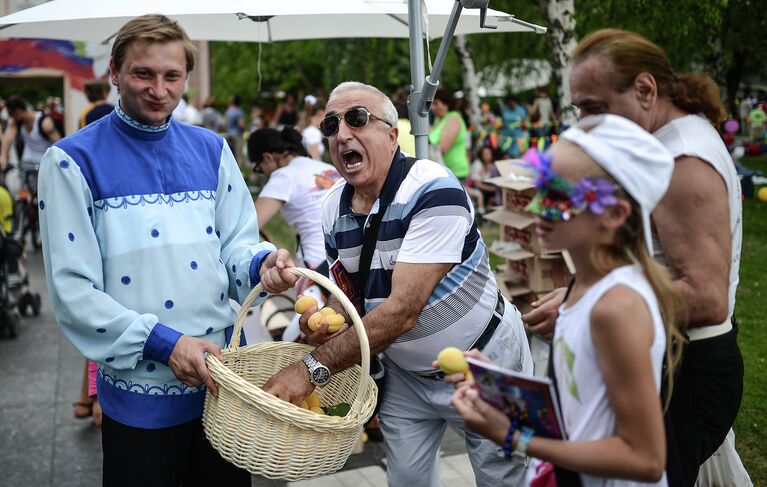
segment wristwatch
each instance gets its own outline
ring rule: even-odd
[[[310,380],[315,386],[322,387],[330,381],[331,376],[330,369],[316,360],[310,353],[303,357],[303,363],[307,366]]]

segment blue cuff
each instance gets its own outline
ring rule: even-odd
[[[252,259],[250,265],[249,270],[250,288],[255,287],[256,284],[260,283],[260,268],[264,259],[273,251],[268,250],[264,250],[257,253]]]
[[[169,362],[169,358],[174,348],[176,343],[183,334],[161,323],[157,323],[146,340],[144,347],[143,359],[150,359],[161,363],[167,366]]]

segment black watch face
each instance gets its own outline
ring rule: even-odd
[[[317,367],[312,371],[312,375],[313,381],[317,384],[324,384],[328,382],[330,378],[330,374],[329,370],[325,367]]]

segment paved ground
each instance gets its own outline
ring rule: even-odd
[[[0,339],[0,457],[0,487],[84,487],[101,485],[101,460],[100,431],[88,420],[78,420],[73,417],[71,403],[77,398],[83,367],[83,359],[59,331],[53,318],[44,280],[41,254],[31,255],[29,265],[32,288],[43,296],[42,314],[38,317],[23,318],[19,331],[19,337],[14,340]],[[364,486],[385,486],[384,447],[379,443],[367,443],[364,453],[350,457],[343,471],[332,476],[293,484],[298,487]],[[448,429],[442,448],[442,477],[444,486],[474,486],[473,475],[466,456],[463,440],[459,433]],[[254,476],[252,486],[285,486],[286,482],[270,480]]]

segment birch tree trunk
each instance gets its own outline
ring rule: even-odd
[[[547,38],[551,54],[552,76],[557,89],[557,93],[559,101],[559,116],[563,124],[571,125],[575,123],[577,118],[572,102],[569,81],[571,68],[570,63],[570,54],[577,44],[575,37],[574,0],[559,1],[555,0],[540,0],[540,6],[548,27]]]
[[[454,48],[459,60],[463,88],[464,97],[467,102],[468,115],[472,125],[477,127],[481,124],[480,115],[480,102],[478,93],[479,79],[476,73],[474,63],[468,48],[468,42],[464,35],[457,35],[454,39]]]

